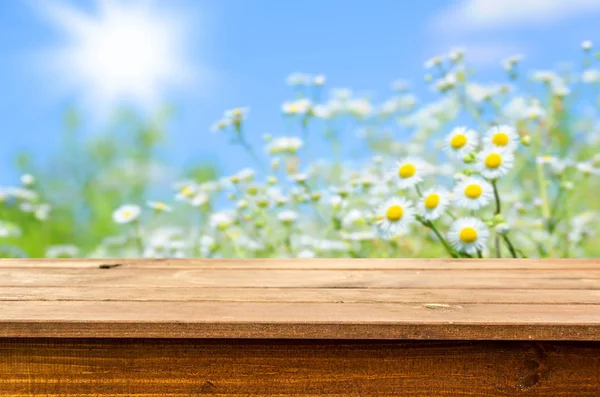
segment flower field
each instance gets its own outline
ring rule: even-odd
[[[434,93],[432,101],[421,101],[406,82],[395,82],[390,97],[376,101],[347,89],[332,89],[323,75],[292,74],[287,80],[291,96],[277,109],[294,135],[264,135],[260,146],[246,133],[252,125],[251,108],[229,109],[212,127],[213,139],[228,140],[245,151],[248,166],[231,175],[221,175],[207,163],[184,170],[168,182],[170,200],[155,200],[165,193],[152,182],[167,179],[155,153],[164,138],[163,113],[150,120],[141,120],[125,112],[110,132],[87,141],[75,133],[81,122],[74,113],[66,116],[64,143],[57,157],[42,165],[23,154],[18,165],[23,172],[19,186],[0,187],[0,257],[299,257],[353,257],[357,258],[430,257],[476,258],[589,257],[600,256],[600,66],[592,43],[583,42],[580,59],[567,70],[522,70],[520,56],[504,60],[505,78],[495,83],[481,83],[468,63],[468,55],[459,50],[426,61],[425,83]],[[360,162],[341,155],[349,133],[359,140]]]

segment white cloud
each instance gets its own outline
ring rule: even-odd
[[[429,22],[429,29],[436,48],[445,50],[457,46],[465,47],[467,51],[466,55],[469,62],[483,66],[492,65],[497,65],[500,60],[508,56],[520,53],[531,54],[531,50],[527,48],[525,40],[514,41],[514,29],[526,29],[530,27],[551,27],[564,20],[594,13],[600,12],[600,0],[462,0],[453,2],[432,17]]]
[[[37,2],[43,14],[55,28],[65,35],[65,41],[45,53],[45,68],[49,68],[54,82],[64,89],[79,95],[85,104],[98,112],[105,113],[124,101],[148,109],[160,104],[169,90],[186,88],[195,77],[187,56],[189,52],[188,43],[187,20],[166,7],[166,2],[157,3],[140,0],[135,1],[97,0],[93,12],[85,12],[71,3],[54,1]]]
[[[600,0],[464,0],[446,9],[440,13],[432,20],[433,28],[439,32],[443,31],[450,34],[456,31],[473,31],[498,30],[531,25],[543,25],[578,16],[600,11]]]
[[[496,65],[500,65],[502,60],[510,56],[523,53],[523,49],[519,46],[511,43],[493,42],[488,42],[484,43],[467,43],[462,46],[465,50],[465,56],[469,63],[481,66]]]

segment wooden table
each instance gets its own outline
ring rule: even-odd
[[[477,396],[600,396],[600,260],[389,260],[7,260],[0,260],[0,396],[291,396]]]

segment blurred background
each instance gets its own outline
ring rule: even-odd
[[[374,102],[383,102],[393,91],[392,82],[407,81],[418,102],[426,102],[440,96],[425,79],[424,63],[437,55],[460,47],[481,83],[507,79],[502,62],[509,56],[522,55],[523,70],[571,67],[582,63],[581,41],[599,42],[600,0],[519,0],[393,1],[306,0],[299,2],[263,0],[79,0],[21,0],[0,2],[0,187],[21,186],[23,174],[32,175],[41,198],[32,211],[39,211],[37,218],[2,207],[3,256],[44,256],[51,245],[74,244],[81,255],[89,253],[101,240],[120,231],[112,217],[114,209],[126,202],[144,203],[149,198],[171,201],[173,183],[190,178],[198,183],[237,172],[245,167],[255,167],[254,160],[242,145],[232,145],[228,136],[210,130],[226,109],[250,107],[244,134],[250,146],[263,148],[263,134],[284,135],[298,132],[282,115],[282,103],[292,97],[289,75],[298,72],[327,76],[326,90],[347,87]],[[353,128],[341,131],[339,161],[357,164],[374,154],[364,149]],[[328,157],[326,140],[310,137],[313,157]],[[54,222],[39,222],[47,215],[38,203],[50,203]],[[394,126],[396,137],[410,136],[410,128]],[[11,225],[19,225],[20,232],[11,237]],[[263,149],[256,149],[257,155],[267,161]]]

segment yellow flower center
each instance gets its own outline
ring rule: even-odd
[[[463,147],[467,142],[467,138],[465,135],[461,134],[456,134],[451,140],[450,145],[455,149],[459,149]]]
[[[386,216],[389,221],[395,222],[400,220],[403,216],[403,212],[404,212],[402,207],[398,205],[393,205],[388,208],[386,212]]]
[[[501,166],[502,162],[502,156],[496,153],[492,153],[487,156],[485,160],[485,164],[487,168],[490,168],[495,169]]]
[[[124,211],[122,215],[123,215],[124,218],[130,218],[132,215],[131,211]]]
[[[476,240],[478,236],[477,232],[474,228],[470,227],[466,227],[466,228],[461,229],[459,237],[462,242],[467,243],[472,243]]]
[[[425,208],[429,209],[433,209],[437,207],[439,203],[440,199],[439,195],[435,193],[428,195],[425,199],[424,204]]]
[[[416,167],[412,164],[405,164],[400,167],[398,171],[398,175],[402,178],[408,178],[413,177],[416,172]]]
[[[509,137],[506,133],[500,132],[493,136],[492,141],[494,145],[503,147],[508,145],[509,141]]]
[[[155,206],[156,209],[159,210],[164,210],[166,209],[166,205],[165,204],[161,202],[157,202]]]
[[[472,185],[469,185],[465,188],[464,193],[468,198],[475,199],[480,197],[483,191],[480,185],[474,184],[470,184]]]
[[[181,190],[181,194],[184,196],[188,197],[192,195],[192,190],[188,185]]]

